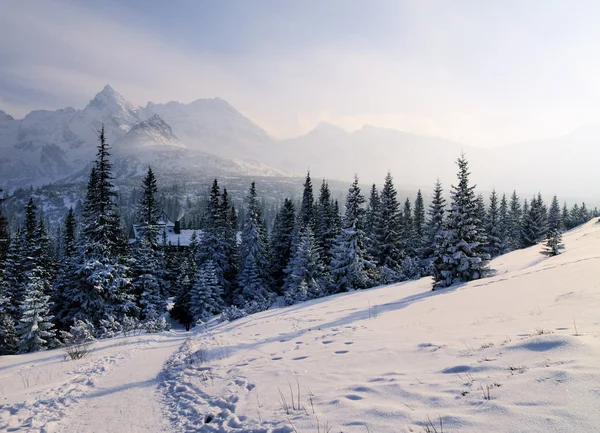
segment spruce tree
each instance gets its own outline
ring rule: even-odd
[[[332,255],[332,251],[335,240],[338,235],[340,230],[339,217],[339,210],[337,207],[337,202],[332,201],[330,190],[327,182],[323,180],[320,190],[316,211],[316,221],[314,234],[321,250],[321,258],[326,266],[330,264]]]
[[[537,197],[533,197],[522,222],[521,237],[521,243],[523,247],[530,247],[542,241],[546,236],[548,228],[547,225],[547,211],[542,199],[541,194],[538,194]]]
[[[21,317],[17,330],[19,337],[19,353],[26,353],[40,350],[44,350],[55,343],[55,333],[49,302],[50,296],[46,294],[50,291],[49,287],[49,283],[40,269],[34,268],[28,272],[27,277],[26,289],[24,299],[21,305]]]
[[[222,255],[226,258],[222,265],[223,273],[223,297],[228,303],[232,303],[233,293],[237,273],[238,255],[237,247],[238,219],[234,205],[230,201],[227,189],[224,187],[221,195],[220,216],[220,220],[222,225],[221,230],[223,245]]]
[[[434,287],[447,287],[453,284],[482,278],[485,272],[489,256],[482,248],[485,243],[485,236],[481,229],[477,213],[477,199],[474,192],[475,186],[470,186],[468,164],[464,153],[457,161],[459,169],[457,177],[459,182],[457,186],[452,185],[451,198],[451,206],[444,226],[444,237],[441,247],[442,263],[438,264],[434,274],[440,276],[440,280],[434,282]]]
[[[268,268],[268,244],[264,224],[257,197],[255,183],[252,182],[246,201],[246,211],[239,249],[240,269],[237,280],[238,292],[234,303],[250,312],[265,310],[273,303],[274,294],[271,290],[272,286]]]
[[[490,201],[487,213],[485,216],[485,228],[487,240],[487,243],[484,248],[491,258],[495,257],[503,253],[505,248],[502,239],[500,215],[498,207],[498,198],[495,190],[493,190],[490,196]]]
[[[389,283],[399,281],[401,278],[400,272],[403,256],[401,240],[402,224],[402,218],[396,190],[393,181],[392,174],[388,172],[385,178],[383,188],[380,197],[379,213],[374,230],[374,241],[375,247],[371,251],[375,256],[373,257],[379,268],[381,281],[383,283]]]
[[[292,304],[296,302],[317,298],[323,295],[326,287],[325,274],[325,269],[319,254],[319,248],[316,242],[311,229],[307,227],[301,233],[295,248],[295,251],[285,271],[286,275],[284,289],[285,299],[288,304]]]
[[[299,232],[309,226],[313,231],[315,228],[314,196],[313,191],[312,181],[310,175],[308,171],[305,182],[303,186],[303,193],[301,206],[299,210],[298,221],[298,226]]]
[[[276,216],[270,238],[270,269],[272,278],[281,296],[283,293],[283,287],[285,275],[285,270],[291,258],[293,253],[295,230],[295,208],[291,200],[286,198],[281,208]]]
[[[511,196],[509,209],[508,211],[506,227],[507,233],[507,250],[515,250],[521,248],[521,230],[522,210],[519,198],[515,190]]]
[[[126,243],[121,231],[118,210],[115,200],[116,194],[112,181],[112,166],[109,160],[109,146],[105,141],[104,128],[100,131],[98,150],[95,164],[91,171],[82,216],[82,228],[80,233],[73,284],[66,288],[64,298],[70,300],[64,316],[65,324],[69,327],[76,319],[91,323],[96,330],[96,335],[109,337],[121,329],[120,322],[127,316],[135,316],[137,312],[125,262]]]
[[[414,223],[412,209],[412,205],[410,199],[407,197],[404,203],[404,208],[402,216],[402,246],[405,257],[409,257],[413,258],[417,256],[416,249],[416,236],[414,228]]]
[[[10,245],[10,237],[7,218],[4,214],[3,209],[3,205],[4,197],[2,194],[2,190],[0,187],[0,275],[2,272],[7,256]]]
[[[222,311],[223,307],[222,294],[222,287],[219,282],[214,264],[211,260],[207,260],[199,269],[195,282],[192,286],[190,300],[190,311],[195,321],[200,321],[205,322],[209,320],[211,316],[217,314]]]
[[[330,267],[333,278],[333,286],[334,292],[341,292],[356,289],[363,289],[369,287],[372,283],[372,275],[375,265],[367,251],[367,240],[364,223],[365,211],[363,207],[365,200],[358,185],[358,179],[356,175],[354,181],[348,192],[346,200],[346,209],[344,217],[342,230],[336,241],[333,257]]]
[[[433,196],[428,211],[428,219],[426,223],[423,253],[425,260],[425,266],[429,273],[433,276],[435,281],[441,281],[442,277],[438,272],[441,268],[442,260],[442,252],[441,248],[444,232],[444,222],[446,201],[443,196],[443,188],[438,178],[434,187]]]
[[[415,201],[414,208],[414,216],[413,220],[416,243],[415,247],[418,256],[422,258],[423,250],[422,252],[425,232],[425,210],[423,198],[422,194],[419,188]]]
[[[548,215],[548,229],[543,249],[541,253],[548,256],[553,256],[558,255],[563,247],[562,242],[562,236],[560,208],[557,198],[555,194]]]
[[[139,203],[139,219],[138,221],[144,228],[142,236],[145,237],[153,248],[157,248],[159,240],[158,237],[158,232],[155,226],[159,217],[159,210],[156,196],[158,191],[156,178],[151,168],[149,166],[147,173],[142,182],[142,188],[141,197]]]
[[[505,193],[503,194],[500,203],[498,214],[499,222],[498,220],[499,229],[499,233],[500,243],[502,246],[502,250],[499,254],[504,254],[510,251],[508,244],[508,234],[509,230],[508,225],[509,221],[508,214],[508,204]]]

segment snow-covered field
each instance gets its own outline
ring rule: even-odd
[[[565,252],[550,259],[539,254],[539,247],[513,252],[492,261],[496,276],[432,293],[429,279],[332,296],[286,308],[274,309],[229,323],[211,323],[190,333],[178,331],[97,342],[90,357],[80,361],[64,361],[62,350],[0,358],[0,430],[15,431],[113,432],[117,431],[286,432],[480,432],[600,432],[600,225],[593,221],[564,235]]]

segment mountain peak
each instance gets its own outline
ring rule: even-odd
[[[5,120],[14,120],[14,118],[10,115],[2,110],[0,110],[0,121]]]

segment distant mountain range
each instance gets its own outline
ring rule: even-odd
[[[0,110],[0,185],[10,188],[50,182],[85,180],[96,151],[98,131],[103,123],[115,157],[115,172],[118,179],[140,176],[150,164],[159,175],[210,176],[273,176],[304,175],[309,168],[313,176],[349,181],[356,172],[363,183],[381,183],[387,171],[391,171],[398,186],[407,189],[423,188],[428,192],[438,177],[447,189],[454,180],[456,169],[454,161],[464,151],[470,162],[474,180],[483,191],[498,190],[508,192],[515,188],[525,197],[540,190],[546,194],[558,193],[563,199],[599,202],[600,177],[596,173],[600,160],[600,127],[585,128],[563,137],[487,149],[478,148],[436,137],[430,137],[389,129],[367,126],[350,133],[332,125],[321,124],[307,134],[293,139],[277,140],[222,99],[200,99],[188,104],[173,102],[162,104],[149,103],[144,107],[136,107],[107,85],[82,111],[72,108],[33,111],[19,121]]]

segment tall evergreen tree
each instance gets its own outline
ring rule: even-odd
[[[292,201],[286,197],[283,205],[276,216],[270,238],[270,267],[272,279],[279,290],[279,294],[283,294],[283,287],[285,275],[285,270],[293,254],[295,227],[295,208]]]
[[[333,258],[330,267],[334,279],[333,286],[335,292],[347,291],[353,289],[363,289],[369,287],[372,283],[372,274],[375,264],[367,252],[367,240],[364,223],[365,211],[363,207],[365,200],[361,193],[356,175],[354,181],[348,192],[346,202],[346,209],[343,221],[343,228],[336,241]]]
[[[385,178],[383,187],[380,198],[380,206],[379,213],[376,223],[374,241],[375,248],[372,249],[372,253],[377,254],[373,257],[380,270],[382,283],[389,283],[399,281],[401,277],[400,272],[403,256],[401,240],[402,228],[402,217],[396,191],[391,173],[389,171]]]
[[[339,210],[336,203],[332,200],[330,190],[327,182],[323,180],[320,190],[316,212],[315,236],[321,251],[321,258],[327,267],[331,261],[332,249],[336,238],[339,234],[340,229],[339,218]]]
[[[435,281],[434,287],[447,287],[453,284],[481,278],[485,271],[489,257],[481,248],[485,243],[485,236],[481,229],[477,214],[477,199],[474,192],[475,186],[470,186],[468,164],[464,153],[457,161],[459,169],[457,177],[459,182],[457,186],[452,186],[451,199],[452,197],[451,207],[445,223],[444,238],[441,246],[442,260],[434,274],[440,276],[439,280]]]
[[[212,260],[207,260],[200,267],[196,278],[191,290],[190,303],[190,311],[195,320],[205,322],[213,315],[221,312],[223,308],[222,293],[222,287],[216,273],[216,269]]]
[[[552,256],[558,255],[563,247],[561,234],[562,230],[561,216],[560,212],[561,212],[556,194],[553,198],[551,206],[548,215],[548,229],[542,252],[543,255]]]
[[[548,227],[547,226],[547,212],[540,193],[537,197],[533,197],[527,211],[523,218],[521,236],[522,247],[530,247],[542,241],[546,236]]]
[[[231,304],[232,300],[237,270],[237,235],[238,231],[237,214],[234,205],[230,201],[227,189],[224,187],[221,195],[220,216],[220,220],[222,223],[221,232],[223,244],[223,248],[222,252],[226,260],[222,263],[223,277],[222,286],[224,299]]]
[[[487,214],[485,216],[485,227],[487,242],[484,249],[492,258],[497,256],[503,253],[505,249],[502,238],[501,227],[501,221],[497,195],[495,190],[493,190],[490,196],[490,201]]]
[[[423,243],[425,232],[425,210],[423,198],[422,194],[419,188],[415,201],[414,210],[414,216],[413,220],[415,237],[416,237],[416,247],[418,255],[421,256],[422,252]]]
[[[438,178],[434,187],[433,196],[428,211],[428,219],[426,223],[425,236],[423,255],[425,258],[425,266],[432,275],[436,281],[441,281],[441,276],[438,272],[442,266],[442,251],[441,246],[443,241],[445,212],[446,201],[443,196],[443,188]]]
[[[521,248],[521,228],[522,210],[520,200],[515,190],[511,196],[507,219],[506,229],[507,231],[507,248],[510,250],[515,250]]]
[[[159,240],[158,237],[158,232],[155,227],[159,217],[159,212],[157,198],[156,196],[158,191],[156,178],[151,168],[149,166],[147,173],[142,182],[142,191],[139,203],[139,222],[145,227],[143,234],[153,248],[157,248]]]
[[[303,193],[301,206],[299,210],[298,221],[298,227],[300,231],[301,231],[307,227],[310,227],[313,231],[315,227],[314,196],[313,191],[312,181],[310,175],[308,171],[305,182],[303,186]]]
[[[21,315],[20,322],[17,328],[19,336],[19,352],[24,353],[47,349],[53,342],[55,338],[55,333],[49,302],[50,296],[46,294],[50,291],[48,281],[39,268],[34,268],[27,273],[27,281],[25,295],[24,299],[21,305]]]
[[[264,224],[257,197],[255,183],[252,182],[246,201],[246,211],[239,249],[240,270],[237,278],[238,292],[235,302],[238,306],[242,306],[249,312],[261,311],[269,308],[274,298],[270,276],[268,272],[268,247]]]
[[[316,242],[311,229],[308,227],[301,232],[293,255],[286,269],[286,275],[284,289],[286,302],[289,304],[319,297],[323,295],[326,287],[325,274],[325,269],[319,254],[319,248]]]
[[[402,242],[401,242],[405,257],[415,258],[417,254],[416,251],[416,236],[414,228],[414,223],[412,211],[412,205],[410,199],[407,197],[404,203],[404,208],[402,216],[402,227],[401,234]]]
[[[510,251],[508,244],[508,231],[509,233],[508,225],[509,221],[508,214],[509,211],[508,206],[508,202],[505,194],[503,194],[500,203],[498,214],[499,222],[498,220],[499,230],[499,234],[500,242],[503,248],[500,254],[504,254]]]
[[[0,275],[4,267],[10,245],[10,237],[7,218],[4,214],[3,209],[3,205],[4,197],[2,193],[3,190],[0,187]]]

